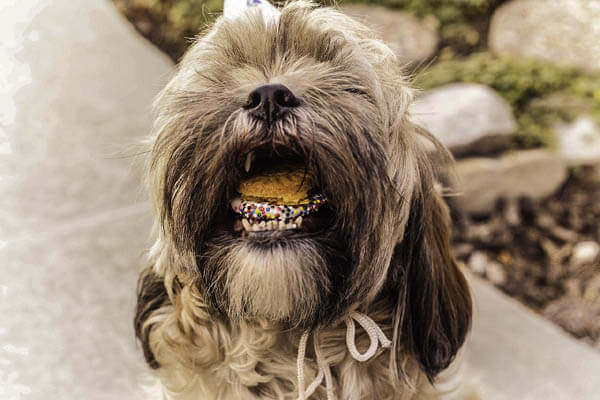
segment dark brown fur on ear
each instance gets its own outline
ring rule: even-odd
[[[164,285],[164,280],[152,271],[152,267],[148,267],[142,273],[138,281],[137,296],[137,302],[134,321],[134,327],[136,336],[141,344],[146,362],[153,369],[158,369],[160,366],[151,350],[149,337],[153,324],[146,324],[147,320],[153,312],[162,306],[168,299],[167,291]]]
[[[469,287],[450,249],[450,220],[448,208],[434,187],[434,175],[428,156],[422,153],[419,162],[420,184],[411,201],[410,214],[403,240],[395,249],[394,260],[394,284],[398,297],[394,318],[394,340],[397,353],[392,361],[401,360],[400,352],[411,351],[431,382],[440,371],[447,368],[462,345],[469,330],[471,322],[472,305]],[[451,162],[451,156],[441,147],[437,150]],[[403,372],[399,364],[394,366],[402,377]],[[427,136],[427,132],[418,132]],[[434,140],[435,146],[440,145]]]

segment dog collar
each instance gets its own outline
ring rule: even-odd
[[[387,349],[391,347],[392,343],[386,336],[376,322],[366,315],[356,312],[352,312],[345,321],[347,329],[346,334],[346,344],[349,352],[354,359],[360,362],[364,362],[369,360],[375,356],[380,345],[382,348]],[[308,387],[305,386],[304,371],[304,361],[308,339],[311,332],[305,331],[301,336],[298,349],[297,362],[297,374],[298,400],[306,400],[312,395],[319,385],[325,380],[327,400],[335,400],[335,395],[333,387],[333,380],[329,364],[325,359],[318,344],[318,331],[313,332],[313,340],[318,370],[317,376]],[[358,322],[367,333],[370,340],[369,348],[364,353],[360,353],[357,348],[355,342],[355,331],[356,329],[354,321]]]

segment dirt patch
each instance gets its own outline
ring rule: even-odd
[[[507,294],[516,298],[574,335],[600,349],[600,232],[600,186],[572,176],[560,190],[550,198],[537,202],[524,198],[513,202],[499,201],[494,212],[487,216],[479,218],[459,217],[456,222],[454,244],[457,255],[473,272],[486,278]]]

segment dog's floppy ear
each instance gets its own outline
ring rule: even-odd
[[[451,251],[450,244],[450,222],[449,211],[440,194],[435,188],[436,178],[434,171],[434,162],[441,166],[450,164],[443,161],[452,161],[448,152],[431,135],[416,126],[417,133],[423,136],[435,146],[437,154],[424,151],[417,151],[418,180],[410,205],[409,217],[402,241],[395,248],[392,269],[393,289],[398,295],[394,318],[394,335],[395,351],[392,360],[394,370],[403,376],[400,353],[409,352],[414,356],[431,382],[438,373],[448,367],[463,343],[470,327],[472,308],[470,292],[466,281]]]
[[[168,301],[168,295],[167,290],[164,285],[164,279],[153,272],[152,267],[147,267],[140,276],[138,281],[137,296],[137,301],[134,322],[134,328],[136,336],[142,347],[145,359],[147,363],[152,369],[156,369],[160,367],[150,346],[150,335],[153,325],[150,321],[151,315]]]

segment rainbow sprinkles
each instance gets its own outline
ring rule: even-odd
[[[237,199],[232,202],[232,207],[235,212],[252,222],[269,221],[280,221],[288,223],[300,217],[305,217],[319,210],[320,207],[328,201],[323,195],[315,194],[306,199],[308,203],[293,205],[272,204],[254,201],[246,201],[241,199]]]

